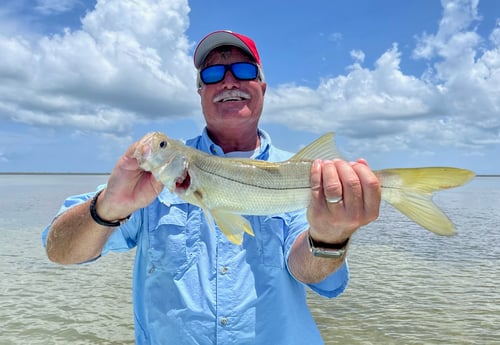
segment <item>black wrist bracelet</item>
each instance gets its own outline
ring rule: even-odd
[[[333,250],[341,249],[345,248],[350,240],[350,238],[341,243],[329,243],[321,242],[314,240],[310,234],[309,232],[308,237],[309,235],[309,240],[315,248],[316,247],[328,249],[335,249]]]
[[[130,215],[126,218],[115,221],[107,221],[103,219],[97,214],[96,209],[96,204],[98,196],[101,194],[103,190],[99,190],[95,195],[92,200],[90,204],[90,213],[94,221],[100,225],[110,227],[117,227],[125,223],[130,217]]]

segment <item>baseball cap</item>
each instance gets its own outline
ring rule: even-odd
[[[196,68],[199,69],[201,65],[209,53],[214,49],[218,47],[228,45],[237,47],[252,56],[257,64],[261,65],[260,57],[254,41],[250,38],[244,35],[227,30],[218,30],[206,35],[199,43],[194,53],[194,63]]]

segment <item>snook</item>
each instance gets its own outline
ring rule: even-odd
[[[242,215],[268,215],[293,211],[307,207],[311,197],[310,174],[311,165],[314,159],[332,159],[341,157],[335,146],[333,133],[326,134],[304,148],[289,160],[277,163],[248,159],[238,159],[213,156],[186,146],[181,142],[170,138],[159,132],[152,132],[143,137],[134,154],[141,168],[150,172],[170,190],[186,201],[202,208],[209,222],[213,226],[210,216],[231,242],[241,245],[244,231],[253,236],[251,225]],[[432,192],[462,185],[474,177],[474,173],[468,170],[448,167],[388,169],[375,172],[381,184],[382,198],[421,226],[439,235],[452,235],[456,229],[447,216],[431,201]]]

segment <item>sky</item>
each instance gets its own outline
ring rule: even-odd
[[[209,31],[228,29],[248,35],[256,41],[268,85],[260,127],[271,134],[273,144],[288,151],[296,151],[326,132],[335,131],[338,149],[348,161],[364,157],[373,169],[427,166],[453,166],[471,169],[478,174],[500,174],[500,0],[429,0],[411,1],[389,0],[352,0],[348,1],[308,0],[271,1],[185,0],[3,0],[0,6],[0,172],[109,172],[126,148],[149,131],[162,131],[173,138],[188,139],[199,134],[204,126],[192,57],[196,45]]]

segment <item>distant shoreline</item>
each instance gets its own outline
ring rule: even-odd
[[[76,172],[0,172],[0,175],[110,175],[110,173],[102,173],[94,172],[96,173]]]
[[[110,173],[104,172],[0,172],[0,175],[110,175]],[[500,174],[479,174],[475,176],[478,177],[500,177]]]

